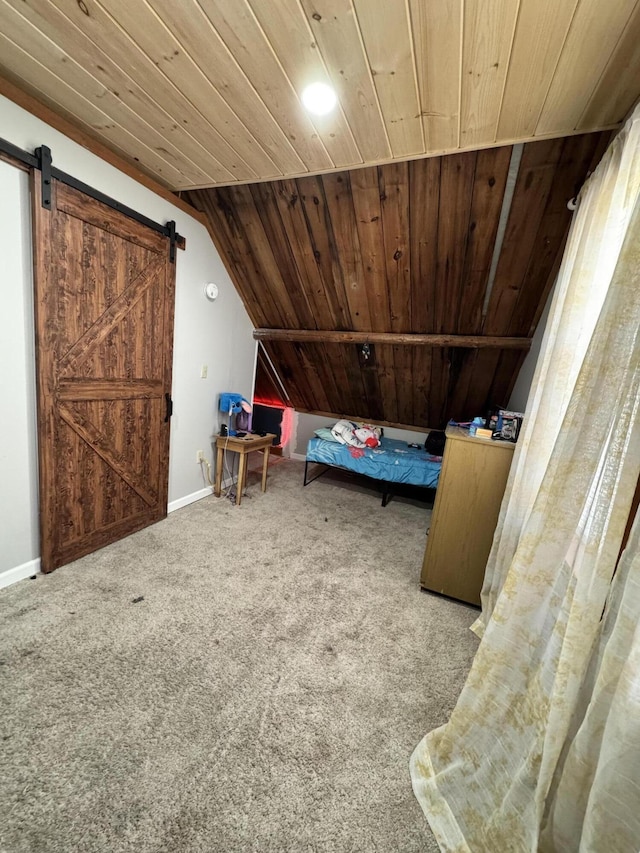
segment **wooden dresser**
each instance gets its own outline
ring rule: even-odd
[[[426,548],[420,582],[424,589],[442,594],[476,605],[480,605],[480,591],[511,463],[515,443],[471,437],[467,430],[451,426],[446,429],[447,439]]]

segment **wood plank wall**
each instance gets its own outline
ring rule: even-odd
[[[182,195],[207,217],[209,230],[255,325],[270,328],[521,336],[532,337],[558,270],[571,218],[567,205],[603,155],[611,135],[607,132],[528,143],[524,146],[492,289],[487,291],[512,151],[510,146],[291,180],[192,191]],[[359,344],[266,341],[265,346],[296,409],[395,424],[439,428],[451,418],[464,419],[484,412],[489,406],[506,405],[525,353],[508,349],[464,349],[372,344],[367,358]]]

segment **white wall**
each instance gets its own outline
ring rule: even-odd
[[[55,166],[158,222],[175,220],[178,232],[186,238],[187,250],[177,252],[173,380],[174,415],[171,427],[169,509],[176,509],[209,492],[196,456],[201,448],[211,460],[211,439],[220,422],[216,408],[219,393],[230,390],[251,398],[256,347],[252,337],[252,325],[204,226],[190,216],[6,99],[0,96],[0,136],[30,153],[42,143],[51,148]],[[0,315],[0,383],[3,406],[0,435],[0,586],[34,573],[38,568],[36,462],[30,217],[27,175],[0,161],[0,252],[3,259],[2,308]],[[204,283],[215,280],[221,292],[213,304],[204,297]],[[200,379],[202,364],[208,367],[208,379]]]
[[[0,572],[22,566],[22,577],[38,570],[37,493],[33,308],[28,174],[0,161],[0,251],[3,263],[0,321],[0,383],[2,406],[0,421]]]

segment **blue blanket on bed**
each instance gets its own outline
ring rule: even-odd
[[[403,483],[436,489],[442,461],[433,461],[423,448],[409,448],[406,442],[382,437],[379,448],[365,448],[356,452],[356,459],[350,451],[354,449],[339,443],[316,438],[310,439],[307,450],[307,460],[339,467],[377,479],[390,482]]]

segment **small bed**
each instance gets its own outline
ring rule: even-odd
[[[431,457],[423,448],[409,448],[406,442],[383,437],[379,447],[358,449],[336,442],[314,437],[308,443],[305,466],[304,481],[305,486],[317,479],[332,468],[338,468],[369,477],[381,482],[382,491],[382,506],[386,506],[393,495],[393,484],[403,484],[417,486],[432,490],[436,489],[442,464],[441,457]],[[309,478],[309,463],[316,463],[325,466],[324,470]]]

